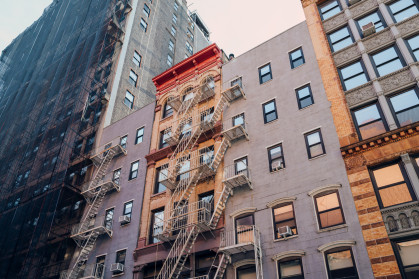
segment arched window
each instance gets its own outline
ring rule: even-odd
[[[303,270],[302,261],[301,257],[290,257],[278,261],[278,275],[279,279],[304,279],[304,275]]]
[[[419,226],[419,212],[417,211],[413,211],[411,215],[411,217],[415,226]]]
[[[173,115],[173,108],[167,103],[169,102],[166,102],[163,109],[163,119],[172,115]]]
[[[397,223],[394,217],[392,216],[388,216],[386,221],[387,221],[388,228],[390,232],[394,232],[399,230],[398,229]]]
[[[402,213],[399,216],[399,218],[402,229],[409,229],[411,227],[410,224],[409,220],[406,214]]]
[[[329,279],[339,279],[343,278],[348,279],[359,279],[353,256],[352,249],[349,247],[339,247],[335,248],[329,250],[324,253],[326,261],[327,270]]]

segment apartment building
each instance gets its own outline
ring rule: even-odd
[[[227,271],[227,278],[372,278],[372,272],[346,173],[339,149],[339,142],[314,51],[306,23],[302,22],[223,65],[222,70],[223,89],[238,85],[247,96],[232,103],[223,113],[223,135],[231,140],[231,147],[227,150],[224,160],[224,182],[239,186],[234,189],[234,194],[228,201],[225,211],[225,230],[221,236],[220,251],[231,258]]]
[[[213,44],[164,72],[153,79],[157,89],[157,98],[150,152],[147,156],[147,173],[138,243],[134,255],[135,259],[134,278],[188,278],[212,275],[219,271],[218,264],[223,265],[225,259],[217,255],[220,238],[220,230],[223,226],[222,212],[229,193],[223,188],[222,177],[222,160],[229,143],[220,136],[223,106],[230,101],[221,92],[221,66],[225,59],[223,52]]]
[[[302,2],[326,94],[331,104],[331,109],[357,212],[375,278],[419,278],[419,229],[418,206],[419,182],[418,177],[419,131],[418,90],[419,70],[418,66],[419,16],[419,3],[415,0],[358,0],[307,1]]]

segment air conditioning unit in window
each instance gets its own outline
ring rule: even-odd
[[[131,220],[130,216],[124,215],[119,217],[119,222],[121,225],[125,225],[131,222]]]
[[[292,236],[293,234],[293,233],[290,227],[288,226],[284,226],[279,228],[278,227],[278,232],[280,236],[286,238],[284,237]]]
[[[349,0],[349,4],[352,5],[353,5],[357,3],[361,1],[359,0]]]
[[[120,263],[113,263],[110,268],[110,271],[113,272],[123,272],[124,270],[124,265]]]
[[[366,37],[375,33],[376,33],[376,31],[375,26],[373,22],[371,22],[363,26],[362,27],[362,33],[364,37]]]

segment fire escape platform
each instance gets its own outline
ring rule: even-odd
[[[231,102],[242,97],[245,98],[247,98],[246,97],[242,88],[237,84],[236,85],[222,92],[222,93],[229,102]]]
[[[121,145],[117,144],[99,152],[94,155],[90,158],[95,165],[98,166],[102,163],[103,160],[107,153],[107,152],[111,151],[115,153],[114,154],[113,156],[117,156],[121,154],[127,155],[127,152]]]
[[[112,190],[116,190],[118,193],[120,190],[120,186],[111,180],[107,181],[105,181],[101,183],[95,187],[90,187],[86,189],[81,193],[84,197],[89,199],[94,197],[97,193],[99,191],[103,191],[108,192]]]
[[[251,182],[248,176],[244,172],[228,178],[222,181],[225,185],[228,185],[231,189],[242,186],[246,186],[250,188],[248,189],[253,189],[252,183]]]
[[[75,240],[84,240],[88,238],[90,233],[94,232],[98,234],[99,235],[107,234],[110,237],[112,237],[112,230],[107,229],[105,226],[101,225],[100,226],[96,226],[82,231],[71,235],[70,237]]]
[[[244,137],[248,140],[249,140],[249,137],[247,132],[243,126],[241,125],[237,125],[229,129],[222,131],[222,134],[230,141],[231,141]]]

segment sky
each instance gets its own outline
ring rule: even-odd
[[[190,10],[197,10],[200,15],[210,30],[211,34],[211,41],[217,43],[228,54],[233,53],[237,56],[247,51],[304,20],[304,15],[301,7],[300,0],[259,0],[255,1],[245,0],[188,0],[188,5]],[[41,16],[43,11],[53,0],[0,0],[1,7],[0,12],[0,53],[16,37]]]

